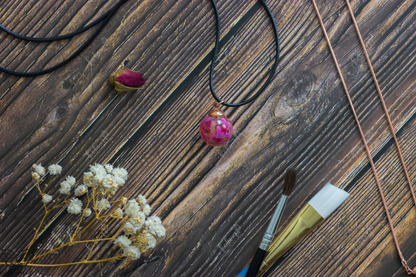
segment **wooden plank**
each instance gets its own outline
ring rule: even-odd
[[[262,127],[265,122],[259,123],[260,119],[253,119],[249,124],[245,138],[236,145],[233,145],[228,153],[232,157],[221,158],[221,154],[216,157],[220,160],[206,161],[211,164],[216,163],[214,168],[210,168],[201,174],[196,170],[187,175],[186,182],[192,182],[193,178],[204,176],[204,180],[198,182],[196,187],[189,186],[192,190],[185,200],[172,211],[168,210],[169,213],[165,221],[176,226],[170,227],[175,233],[167,244],[163,245],[163,249],[168,253],[173,253],[163,261],[148,266],[148,268],[142,267],[136,272],[138,276],[163,273],[170,276],[175,276],[197,274],[204,276],[210,274],[217,276],[231,276],[238,271],[232,267],[239,262],[235,262],[235,256],[247,261],[252,257],[248,249],[253,249],[258,245],[247,246],[247,240],[258,240],[263,230],[259,230],[258,226],[264,226],[268,217],[261,214],[261,210],[268,210],[270,215],[271,206],[255,202],[256,197],[267,203],[272,203],[278,195],[266,196],[272,194],[273,188],[265,188],[273,182],[271,176],[264,177],[274,173],[279,176],[288,162],[292,157],[286,153],[291,150],[283,150],[274,145],[283,140],[286,145],[290,145],[291,140],[303,141],[304,152],[299,151],[299,155],[305,155],[297,162],[307,167],[312,167],[311,172],[302,172],[303,176],[307,176],[298,192],[299,198],[290,203],[292,207],[300,204],[304,197],[310,195],[327,181],[331,180],[332,176],[319,175],[332,169],[339,170],[344,165],[338,165],[330,160],[332,155],[342,151],[347,151],[347,147],[351,140],[355,145],[360,142],[358,137],[350,134],[355,131],[355,125],[350,116],[349,111],[345,104],[341,107],[336,107],[336,103],[343,94],[341,90],[333,92],[329,86],[328,90],[333,93],[333,100],[329,99],[327,105],[334,109],[333,114],[329,114],[327,118],[318,117],[317,121],[322,120],[322,126],[328,125],[335,116],[340,113],[339,108],[350,121],[346,123],[339,121],[338,126],[342,126],[342,130],[337,130],[332,124],[326,131],[324,126],[317,130],[307,130],[307,135],[299,137],[292,129],[290,135],[275,136],[276,141],[270,141],[268,136],[262,137],[267,145],[272,144],[271,147],[259,150],[253,148],[262,143],[261,139],[256,139],[256,135],[250,135],[250,131],[254,133],[261,133],[263,128],[271,130],[272,124]],[[354,93],[361,93],[361,99],[368,99],[368,102],[362,102],[357,105],[362,115],[367,117],[366,125],[368,129],[376,123],[374,130],[369,135],[376,137],[381,135],[386,137],[384,122],[380,122],[381,113],[374,108],[377,98],[370,84],[361,89],[360,82],[366,83],[368,79],[364,81],[359,73],[365,72],[364,65],[361,71],[349,72],[351,76],[356,76],[356,89]],[[411,95],[407,102],[398,101],[397,105],[402,105],[403,110],[414,111],[414,90],[411,85],[414,79],[413,75],[408,76],[408,81],[412,82],[406,84],[396,96],[405,95]],[[235,231],[233,227],[236,223],[244,230],[242,234],[242,242],[238,241],[224,254],[220,246],[226,240],[232,238]],[[304,101],[299,109],[294,111],[290,115],[294,116],[297,112],[305,110],[309,112],[314,103],[308,103]],[[258,154],[258,162],[252,162],[248,167],[240,164],[252,158],[249,149]],[[256,117],[263,119],[273,112],[265,105]],[[348,45],[341,48],[347,53],[352,48],[347,48],[351,43],[351,38],[343,40],[339,45]],[[344,57],[344,64],[351,62],[352,58],[359,59],[356,52]],[[182,218],[185,225],[178,231],[179,226],[176,222]],[[336,76],[330,76],[334,79],[324,80],[331,84],[337,83]],[[248,226],[247,219],[262,222],[258,225],[252,222],[252,226]],[[297,128],[302,130],[301,120],[294,120]],[[362,153],[361,146],[352,153],[353,156]],[[338,145],[346,143],[345,150],[336,149]],[[401,117],[396,117],[396,121],[404,122],[408,119]],[[178,194],[188,187],[183,186],[176,189]],[[177,241],[186,241],[188,245],[182,244],[178,246]],[[313,143],[305,137],[314,136]],[[379,66],[382,67],[386,60],[380,60]],[[181,149],[178,153],[187,153],[186,149]],[[343,156],[338,156],[331,159],[336,161]],[[246,229],[259,231],[253,234]],[[381,12],[389,13],[391,7]],[[194,209],[194,214],[188,212],[190,208]],[[147,187],[138,191],[147,192]],[[393,41],[394,36],[385,38]],[[287,131],[283,128],[274,132]],[[303,149],[296,144],[293,148]],[[273,87],[278,96],[282,95]],[[317,64],[307,60],[307,64]],[[181,118],[182,122],[190,122]],[[306,268],[298,264],[298,268]],[[167,161],[166,163],[177,164],[173,162]],[[379,145],[377,140],[375,150]],[[270,153],[260,153],[266,150]],[[178,160],[184,160],[181,155]],[[285,77],[289,75],[281,72]],[[348,81],[355,81],[352,77]],[[328,113],[327,109],[321,113]],[[297,118],[303,119],[301,114]],[[344,138],[347,133],[349,139]],[[273,165],[266,165],[267,161]],[[271,171],[275,165],[275,172]],[[250,208],[257,204],[257,208]],[[379,19],[384,17],[373,16]],[[266,94],[265,99],[271,96]],[[168,200],[175,199],[171,196]],[[242,201],[247,201],[243,206]],[[350,70],[355,69],[351,65]],[[140,171],[141,176],[145,173]],[[321,80],[315,81],[319,84]],[[162,215],[164,210],[160,209]],[[314,97],[319,98],[315,93]],[[324,130],[323,134],[318,133]],[[160,168],[156,167],[155,172]],[[284,107],[284,102],[280,105]],[[372,119],[370,115],[375,115]],[[311,151],[316,148],[316,152]],[[204,194],[209,191],[209,195]],[[329,58],[328,63],[332,62]],[[383,69],[388,71],[387,67]],[[210,188],[215,191],[211,192]],[[346,110],[342,110],[345,106]],[[332,181],[336,181],[335,177]],[[160,256],[164,254],[160,252]]]
[[[352,196],[334,214],[296,247],[274,273],[266,274],[266,276],[284,275],[289,276],[308,272],[309,276],[405,276],[406,272],[402,267],[396,251],[378,191],[371,170],[366,169],[363,175],[350,192]],[[415,208],[394,146],[390,146],[377,162],[377,167],[396,229],[403,254],[408,259],[409,265],[413,267],[415,248],[413,238],[415,230],[411,226],[415,216]],[[416,122],[414,115],[406,128],[400,132],[399,139],[412,180],[416,176],[414,155],[415,145],[413,138],[416,132]]]
[[[205,260],[207,256],[212,258],[210,259],[215,259],[218,255],[218,253],[221,253],[221,249],[218,249],[218,245],[222,242],[223,237],[227,237],[223,233],[219,232],[217,228],[220,223],[221,225],[221,220],[216,221],[212,224],[215,224],[214,227],[212,225],[209,227],[205,226],[211,221],[207,220],[208,216],[212,211],[212,210],[215,205],[217,211],[220,210],[224,210],[220,208],[218,208],[218,206],[223,205],[218,202],[218,201],[223,201],[227,203],[226,199],[227,199],[225,195],[229,194],[225,192],[215,198],[219,199],[217,201],[217,202],[211,203],[207,205],[209,207],[201,207],[206,211],[204,212],[200,211],[196,206],[195,208],[199,213],[203,213],[203,215],[199,215],[197,219],[194,219],[194,218],[198,216],[194,216],[190,213],[188,211],[190,206],[194,203],[198,204],[199,203],[206,203],[203,201],[198,201],[198,193],[202,190],[206,191],[209,184],[210,183],[215,184],[217,180],[215,179],[211,179],[212,181],[204,179],[202,183],[203,184],[198,183],[199,188],[193,188],[194,190],[191,195],[186,195],[191,199],[189,200],[184,200],[187,202],[181,201],[185,203],[178,207],[175,207],[175,209],[173,212],[169,210],[167,211],[170,212],[169,217],[174,218],[176,222],[179,219],[183,218],[184,222],[186,222],[186,218],[193,216],[193,220],[191,220],[179,231],[172,237],[172,243],[177,243],[178,241],[182,241],[186,240],[187,241],[187,245],[191,244],[192,245],[206,245],[202,242],[205,240],[208,240],[208,238],[201,238],[202,241],[198,241],[201,243],[194,242],[190,241],[189,236],[189,232],[191,229],[195,235],[201,233],[202,231],[200,230],[207,230],[204,228],[210,228],[216,231],[215,236],[215,238],[211,238],[210,243],[207,248],[203,249],[203,250],[199,248],[200,249],[190,249],[183,245],[181,246],[172,245],[166,244],[171,247],[173,248],[168,250],[164,244],[163,249],[172,255],[175,255],[166,259],[168,260],[173,258],[174,260],[170,261],[169,263],[177,267],[171,269],[168,267],[166,272],[163,272],[167,275],[172,275],[172,276],[184,274],[184,275],[191,274],[191,272],[194,272],[195,268],[198,268],[202,271],[195,271],[198,273],[205,273],[202,268],[201,261],[199,264],[194,260],[196,255],[197,256],[199,260]],[[166,265],[165,265],[161,262],[157,264],[156,263],[152,264],[149,268],[148,271],[140,272],[140,275],[144,275],[156,272],[159,273],[159,268],[166,267],[168,266]],[[185,118],[180,116],[179,112],[171,116],[169,112],[165,112],[169,114],[169,118],[178,118],[179,123],[180,122],[189,122],[189,120],[185,120],[190,117],[192,115],[187,115],[189,116]],[[253,178],[253,172],[249,172],[243,177],[239,177],[242,179],[237,180],[233,180],[231,185],[229,186],[236,186],[236,183],[242,183],[238,180],[245,179],[249,179]],[[232,237],[231,233],[233,228],[230,227],[234,226],[234,225],[230,223],[234,223],[236,221],[230,220],[232,222],[229,222],[229,221],[225,223],[220,227],[231,228],[231,230],[228,229],[228,235]],[[136,150],[135,152],[130,152],[130,154],[125,156],[127,156],[128,157],[123,157],[123,160],[129,157],[129,155],[132,159],[137,153],[143,153],[143,151]],[[142,171],[136,175],[140,176],[141,174],[145,174],[148,169],[152,167],[150,165],[149,168],[145,168],[141,167],[140,164],[134,167],[140,168],[143,168],[143,171]],[[223,190],[229,190],[236,191],[240,191],[241,189],[241,185],[234,188],[222,187]],[[195,170],[187,176],[191,175],[193,177],[187,177],[190,179],[195,176],[197,179],[199,174],[200,175],[204,175]],[[143,139],[143,143],[138,142],[136,145],[141,146],[146,144],[144,143],[150,140],[151,140],[152,136],[150,135],[145,139]],[[179,160],[184,158],[178,154],[181,153],[187,153],[186,149],[180,149],[182,150],[177,150],[178,155],[175,157],[178,157],[178,161]],[[234,175],[237,174],[241,174],[241,171],[236,173],[232,172],[237,170],[234,167],[230,172],[226,172],[226,174]],[[179,212],[183,206],[184,206],[187,205],[185,211],[186,209],[187,213],[186,214]],[[250,211],[246,211],[246,217],[248,213],[253,213],[255,214],[259,212],[257,209],[257,211],[249,210]],[[146,193],[147,188],[146,187],[138,190],[136,193],[145,191]],[[182,187],[176,189],[176,191],[181,192],[182,192],[185,187],[184,188],[184,184]],[[192,257],[188,257],[187,254],[190,250],[193,255],[195,256]],[[176,261],[184,261],[182,266],[174,262]],[[238,204],[238,200],[232,200],[232,204],[228,204],[231,205],[236,205],[236,201]],[[219,216],[227,217],[226,211],[224,211],[223,214],[219,214]],[[213,176],[215,175],[215,167],[214,170],[209,173],[209,175]],[[241,210],[234,211],[232,212],[237,214],[243,210],[245,208],[241,208]],[[257,169],[262,167],[263,166],[253,165],[253,168]],[[173,230],[177,229],[177,225],[169,227]],[[192,229],[196,227],[189,227],[192,226],[198,226],[198,230],[193,231]],[[155,163],[160,160],[160,157],[156,157],[155,159],[154,157]],[[152,148],[153,149],[158,145],[151,145],[151,147],[149,145],[149,149]],[[190,269],[189,264],[192,260],[193,264],[193,267],[191,268]],[[208,268],[208,265],[210,260],[206,261],[204,261],[204,265],[205,263]],[[354,129],[354,124],[355,123],[351,122],[351,129]],[[152,157],[152,154],[149,154],[149,155],[145,157],[147,159]],[[127,159],[124,163],[131,163],[132,161]],[[164,125],[163,124],[163,120],[161,118],[160,122],[160,126]],[[348,108],[344,110],[347,115],[349,114],[348,109]],[[229,212],[230,214],[232,209],[236,207],[229,207]],[[195,87],[195,91],[198,91],[202,88],[200,87],[196,88]],[[264,158],[263,163],[266,161],[270,161],[270,159]],[[370,90],[368,87],[367,90],[368,95],[372,95],[370,94]],[[180,110],[177,106],[171,110]],[[242,153],[239,153],[234,156],[242,156],[243,154]],[[202,225],[201,221],[206,221],[205,225],[200,226]],[[194,236],[196,241],[201,236]],[[174,162],[169,162],[169,159],[166,163],[177,164]],[[159,257],[163,255],[163,252],[158,255],[157,254],[157,253],[154,255],[160,256]],[[156,178],[161,179],[163,179],[157,176],[156,176],[154,180],[158,180]],[[230,272],[226,271],[222,274],[230,274],[228,273]],[[190,156],[193,157],[191,156],[195,154],[191,151]],[[227,262],[228,265],[229,261],[229,259],[222,262]],[[163,210],[161,209],[160,211],[163,216]],[[231,158],[234,160],[238,160],[238,158]],[[175,198],[171,197],[170,197],[169,201]],[[219,272],[213,271],[215,275]],[[173,137],[178,138],[180,137],[176,135]],[[221,176],[220,178],[225,180],[225,178]],[[149,183],[154,183],[151,181],[146,181]],[[266,191],[270,194],[270,189]],[[164,147],[159,146],[160,150]],[[168,144],[170,142],[168,141],[164,143]],[[244,156],[248,154],[245,151]],[[243,226],[243,231],[244,229],[247,226]],[[332,61],[328,60],[328,64]],[[174,129],[171,133],[175,133]],[[313,152],[309,155],[313,156]],[[372,123],[367,125],[372,126]],[[195,146],[196,149],[198,149],[198,146]],[[152,172],[150,172],[149,175],[152,175]],[[217,265],[218,269],[221,266]],[[233,196],[235,194],[229,193]],[[213,247],[215,244],[217,248]],[[221,166],[221,162],[219,165],[216,166]],[[140,269],[145,270],[143,267]],[[410,96],[414,98],[414,95]],[[181,101],[185,102],[185,99]],[[340,136],[344,134],[342,132]],[[220,159],[220,155],[216,155],[219,157]],[[280,161],[276,161],[277,164]],[[215,192],[211,193],[215,195]],[[263,192],[264,195],[267,192]],[[213,272],[211,271],[207,271],[211,273]],[[210,201],[213,202],[212,198]],[[341,94],[336,95],[342,95],[342,91]],[[203,102],[201,101],[197,100],[199,101],[197,102]],[[224,162],[223,164],[228,164]],[[212,217],[214,215],[211,215],[211,219]],[[245,159],[249,159],[247,158],[245,157]],[[138,178],[142,178],[144,177],[140,177]],[[269,182],[270,184],[270,180],[268,180]],[[264,181],[265,183],[268,181]],[[206,197],[210,197],[209,195]],[[166,221],[168,221],[169,222],[167,218]],[[199,224],[197,223],[195,222],[199,222]],[[226,232],[225,230],[222,232]],[[186,256],[188,260],[186,260]],[[185,271],[185,267],[187,271]],[[318,148],[319,150],[319,147],[315,147]],[[250,184],[246,185],[249,186]],[[174,211],[177,210],[178,212]],[[250,236],[247,237],[251,238]],[[163,134],[166,135],[166,133]],[[174,141],[174,139],[171,140]],[[131,149],[128,150],[131,151]],[[211,160],[210,163],[212,163]],[[266,169],[263,170],[266,171]],[[208,177],[205,178],[209,178],[209,176]],[[247,190],[249,190],[248,187]],[[306,187],[305,190],[307,190]],[[246,249],[243,250],[246,251]],[[251,255],[250,252],[249,255]],[[212,270],[212,268],[209,269]],[[178,103],[180,102],[179,100]],[[305,144],[307,143],[306,141]],[[219,170],[221,169],[216,169]],[[210,177],[213,178],[215,177]],[[201,253],[202,250],[202,255]]]
[[[341,176],[355,176],[356,158],[362,159],[362,150],[345,99],[338,85],[336,75],[316,20],[310,20],[314,15],[309,2],[279,3],[270,4],[279,21],[283,47],[281,69],[268,90],[252,106],[226,111],[234,121],[239,135],[228,148],[213,149],[202,144],[198,137],[196,127],[200,118],[207,110],[211,100],[206,86],[207,68],[197,77],[178,91],[170,90],[175,93],[157,115],[149,119],[150,123],[139,128],[146,118],[129,125],[123,122],[127,116],[108,119],[113,114],[128,114],[139,109],[128,103],[134,95],[104,100],[108,107],[85,134],[78,130],[77,143],[63,162],[73,166],[67,173],[77,172],[93,160],[106,160],[114,154],[116,163],[127,167],[131,173],[131,182],[142,186],[128,188],[121,193],[129,195],[147,194],[168,227],[168,236],[151,255],[142,258],[150,264],[126,262],[93,266],[78,266],[55,269],[25,269],[24,273],[39,273],[53,275],[95,275],[102,273],[118,276],[136,270],[133,276],[174,276],[199,274],[199,276],[231,276],[248,263],[272,211],[274,203],[280,192],[276,189],[281,183],[273,182],[276,175],[281,182],[282,173],[289,163],[301,167],[301,183],[287,209],[295,212],[298,206],[328,181],[339,182]],[[383,73],[386,77],[382,84],[383,89],[390,88],[386,95],[396,126],[402,125],[414,111],[414,65],[408,58],[414,51],[413,12],[403,19],[399,16],[412,2],[400,3],[396,1],[359,2],[359,10],[371,18],[362,28],[367,40],[380,42],[380,49],[374,47],[369,49],[375,60],[377,73]],[[269,57],[273,55],[270,31],[264,14],[258,13],[224,48],[222,58],[217,68],[216,87],[232,99],[246,97],[254,82],[267,74],[263,64],[270,64]],[[334,40],[338,41],[336,51],[347,71],[360,115],[363,119],[375,152],[389,138],[379,109],[375,108],[377,100],[345,11],[339,18],[335,16],[341,7],[334,0],[323,9]],[[105,153],[95,153],[91,159],[86,158],[86,150],[103,139],[102,130],[110,134],[111,140]],[[71,220],[60,218],[54,227],[56,234],[40,251],[58,242],[63,231],[71,226]],[[31,192],[17,209],[7,216],[12,216],[22,211],[29,211],[38,206],[39,197]],[[59,140],[62,145],[48,151],[49,157],[71,150],[73,140]],[[9,234],[23,226],[9,218]],[[85,254],[85,249],[71,249],[70,256],[78,258]],[[126,130],[135,135],[117,152],[127,139],[114,136],[123,135]],[[114,252],[106,246],[95,257]],[[385,34],[374,31],[379,24],[388,30]],[[401,65],[402,71],[397,71],[391,66],[395,62]],[[64,254],[60,252],[54,261],[65,260]],[[399,22],[404,24],[398,29],[388,29]],[[337,160],[344,158],[350,162],[337,165]],[[31,230],[23,230],[16,235],[30,234]],[[29,166],[30,162],[23,162],[17,169]],[[388,46],[393,48],[387,55],[383,50]],[[34,217],[35,210],[25,218]],[[38,149],[50,149],[45,144]],[[236,229],[240,239],[235,241]],[[91,115],[87,111],[78,116]],[[152,108],[160,107],[161,101]],[[305,270],[299,265],[296,270]],[[18,176],[18,169],[12,174]],[[224,243],[231,240],[231,246]]]
[[[213,29],[197,28],[207,24],[211,25],[213,20],[210,4],[185,1],[166,1],[162,3],[148,2],[130,3],[124,6],[113,21],[124,19],[122,26],[116,26],[110,22],[110,27],[103,32],[103,38],[115,32],[115,36],[108,39],[108,45],[99,40],[91,47],[95,60],[81,55],[72,65],[50,75],[33,79],[19,79],[3,85],[6,90],[1,100],[2,116],[2,168],[2,212],[13,214],[9,209],[14,209],[15,213],[26,215],[25,222],[39,212],[38,200],[32,201],[34,194],[28,196],[25,209],[22,205],[16,209],[16,204],[31,186],[27,173],[30,164],[38,160],[55,160],[65,156],[69,161],[76,160],[78,153],[68,151],[82,138],[89,138],[89,144],[82,143],[82,147],[94,147],[96,140],[100,140],[104,128],[100,127],[95,136],[90,124],[98,125],[98,117],[107,121],[113,121],[119,138],[107,149],[114,151],[127,140],[131,133],[146,120],[146,116],[140,116],[128,109],[136,109],[149,114],[160,105],[181,80],[189,74],[202,56],[208,53],[212,45],[205,42],[207,33],[213,33]],[[106,78],[122,64],[129,62],[133,68],[139,59],[143,60],[145,72],[153,72],[156,79],[150,81],[155,87],[147,89],[147,98],[143,101],[143,95],[137,94],[128,96],[139,99],[136,102],[147,103],[149,109],[139,106],[118,104],[111,106],[115,96],[105,84]],[[220,8],[224,35],[254,2],[242,3],[237,0],[235,5]],[[3,222],[2,229],[12,222],[9,228],[16,228],[17,232],[10,230],[1,233],[17,237],[27,237],[27,240],[15,240],[21,251],[30,239],[31,228],[22,228],[11,216],[7,222]],[[108,117],[114,112],[114,107],[125,110],[118,115],[128,115],[130,124],[125,129],[126,133],[122,134],[119,128],[121,120]],[[86,160],[82,156],[81,163],[82,169],[73,168],[65,173],[79,172],[79,176],[89,163],[97,162],[98,158],[94,156]],[[189,46],[193,48],[185,63],[181,57]],[[90,82],[98,73],[99,79],[94,88]],[[53,59],[56,51],[49,51],[46,59]],[[71,45],[63,50],[69,53],[76,45]],[[101,65],[111,64],[104,73]],[[85,7],[77,6],[82,14]],[[150,56],[140,55],[147,50]],[[51,150],[44,157],[45,149]],[[50,149],[50,145],[55,145],[55,150]],[[130,14],[126,19],[123,12]],[[76,68],[85,68],[78,72]],[[81,149],[80,154],[87,152]],[[14,79],[8,77],[7,82]],[[163,74],[156,73],[159,69]],[[68,78],[68,72],[73,76]],[[53,107],[46,110],[43,107]],[[102,124],[107,127],[112,124]],[[187,21],[190,25],[182,24]],[[69,26],[76,26],[75,22]],[[8,243],[7,238],[3,243]]]

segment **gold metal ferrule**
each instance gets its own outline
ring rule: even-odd
[[[264,259],[260,269],[257,275],[258,277],[294,245],[305,236],[312,230],[321,223],[322,223],[324,219],[308,202],[298,213],[285,228],[279,235],[274,238]]]
[[[208,116],[215,117],[225,117],[225,114],[220,108],[221,103],[215,102],[214,101],[213,108],[208,112]]]

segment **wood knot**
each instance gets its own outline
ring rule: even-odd
[[[296,74],[287,84],[283,90],[288,92],[285,97],[281,99],[275,108],[274,115],[280,118],[289,118],[294,115],[298,113],[300,109],[308,103],[310,99],[312,99],[314,95],[313,93],[315,89],[316,77],[312,72],[308,71],[301,71]]]

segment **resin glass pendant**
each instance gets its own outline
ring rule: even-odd
[[[220,146],[226,144],[232,136],[233,128],[231,121],[226,117],[223,111],[219,108],[220,104],[216,102],[213,106],[214,106],[209,112],[207,116],[201,121],[200,128],[200,133],[203,140],[210,145],[215,146]]]
[[[239,103],[228,103],[223,100],[216,94],[213,81],[214,77],[214,71],[218,53],[220,52],[220,21],[218,9],[216,5],[215,0],[211,0],[215,12],[216,26],[217,27],[215,45],[213,51],[213,55],[210,69],[209,80],[209,85],[212,96],[217,102],[213,104],[214,108],[209,111],[208,115],[202,121],[200,125],[200,133],[203,140],[210,145],[215,146],[220,146],[226,144],[232,136],[233,128],[231,121],[226,117],[224,113],[219,107],[222,105],[229,107],[237,107],[245,105],[255,100],[269,84],[273,78],[279,61],[279,37],[275,21],[273,15],[264,0],[258,0],[263,5],[272,24],[275,38],[276,52],[275,61],[270,70],[268,78],[266,80],[256,93],[251,92],[247,94],[250,95],[255,94],[249,98],[244,98],[244,101]]]

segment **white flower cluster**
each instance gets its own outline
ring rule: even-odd
[[[122,168],[115,168],[111,165],[107,164],[105,165],[95,164],[90,166],[90,171],[84,173],[83,180],[83,184],[76,185],[77,181],[73,176],[67,176],[60,184],[59,193],[65,195],[62,203],[68,204],[67,209],[68,213],[73,214],[82,214],[85,218],[95,213],[100,219],[110,217],[121,220],[124,234],[117,237],[114,242],[117,245],[122,249],[122,256],[132,260],[140,258],[141,254],[156,246],[156,238],[165,236],[166,230],[162,225],[161,219],[154,215],[150,216],[151,212],[151,208],[144,195],[140,195],[135,199],[130,200],[124,196],[118,201],[113,201],[109,202],[109,200],[127,180],[128,172]],[[56,164],[50,165],[46,170],[41,164],[37,165],[33,165],[32,179],[38,187],[43,180],[46,173],[53,175],[59,175],[62,171],[62,167]],[[59,201],[59,197],[54,201],[52,196],[41,192],[42,200],[45,204],[52,202]],[[78,198],[87,194],[88,203],[84,208],[82,201]],[[118,207],[112,211],[106,214],[102,211],[111,209],[111,203],[117,203]],[[72,190],[73,197],[68,197]]]
[[[83,179],[85,188],[89,187],[97,189],[102,193],[109,193],[110,195],[114,195],[120,187],[124,185],[127,179],[128,172],[122,168],[113,168],[113,166],[108,164],[104,165],[96,164],[90,166],[90,171],[85,173]]]
[[[123,226],[124,235],[118,236],[114,243],[123,249],[122,256],[132,260],[138,259],[140,255],[150,249],[154,248],[156,244],[156,240],[155,236],[160,237],[165,236],[166,229],[162,226],[160,218],[154,215],[147,218],[151,211],[150,205],[146,204],[146,198],[140,194],[136,201],[135,199],[128,201],[124,199],[120,202],[124,204],[124,211],[119,208],[112,213],[116,217],[123,217],[123,214],[126,215],[125,222]]]
[[[32,167],[33,171],[31,174],[33,180],[36,184],[37,186],[43,179],[43,178],[46,174],[46,170],[41,164],[35,165],[37,164],[33,164]],[[62,167],[57,164],[53,164],[48,167],[48,172],[52,175],[57,175],[61,173],[62,169]],[[42,201],[46,204],[52,201],[53,200],[53,196],[52,195],[44,194],[42,192]]]
[[[33,173],[36,173],[38,177],[39,180],[39,177],[43,177],[46,173],[46,171],[44,167],[40,164],[36,165],[37,164],[33,164],[32,167],[32,168],[34,172],[33,171],[32,176],[33,178]]]
[[[52,175],[57,175],[61,173],[62,169],[62,167],[57,164],[53,164],[49,166],[48,169],[49,173]]]
[[[60,183],[60,187],[59,192],[62,194],[69,194],[71,190],[75,185],[76,184],[76,180],[75,178],[71,176],[67,176],[67,178],[63,181]]]
[[[68,213],[75,214],[77,214],[81,213],[82,209],[82,202],[81,200],[77,198],[74,198],[70,200],[70,204],[69,204],[67,209]]]
[[[44,194],[42,198],[42,200],[44,203],[48,203],[52,201],[52,196],[50,195]]]

